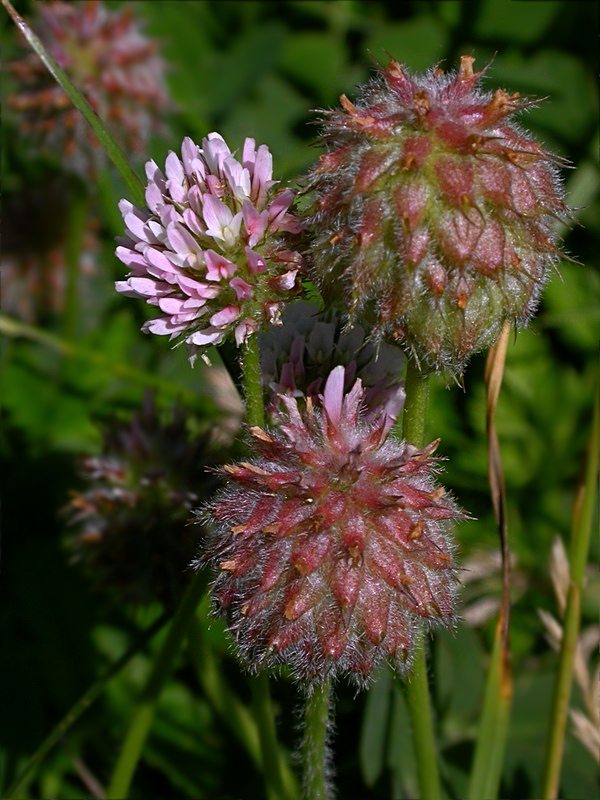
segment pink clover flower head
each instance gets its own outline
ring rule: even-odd
[[[261,326],[277,321],[283,302],[296,291],[301,261],[300,253],[289,249],[290,237],[302,231],[302,224],[289,209],[295,195],[289,190],[278,191],[272,176],[272,157],[265,144],[256,149],[254,139],[247,138],[243,147],[242,160],[238,160],[218,133],[209,133],[200,147],[187,137],[183,141],[180,158],[171,151],[167,157],[164,174],[152,160],[146,166],[148,181],[146,196],[147,208],[139,210],[126,200],[121,201],[120,208],[126,227],[126,237],[118,241],[117,256],[130,270],[126,280],[116,282],[117,291],[130,297],[142,297],[150,304],[158,307],[161,315],[145,323],[143,330],[186,342],[192,363],[198,352],[222,342],[231,334],[239,346]]]
[[[416,632],[440,624],[451,626],[455,619],[454,603],[456,576],[449,525],[467,516],[434,480],[435,466],[431,456],[438,442],[421,449],[390,437],[387,413],[364,415],[364,387],[358,379],[349,393],[344,393],[344,367],[334,368],[325,385],[319,408],[309,401],[301,412],[295,399],[285,395],[280,428],[250,430],[257,455],[252,460],[223,468],[229,484],[208,504],[201,518],[214,524],[202,563],[209,562],[218,573],[212,589],[217,612],[225,614],[243,661],[253,670],[284,664],[290,666],[298,680],[311,684],[345,673],[363,685],[377,665],[386,659],[403,672],[410,667]]]
[[[172,107],[164,82],[165,64],[157,53],[157,42],[145,36],[141,31],[132,6],[110,11],[101,0],[87,0],[83,2],[54,1],[38,4],[38,16],[31,24],[50,53],[84,93],[94,109],[109,126],[124,147],[135,152],[142,152],[151,133],[164,130],[162,115]],[[50,148],[59,147],[69,159],[68,165],[80,173],[92,173],[102,153],[97,140],[84,119],[36,56],[31,53],[7,66],[23,86],[21,91],[9,98],[9,106],[19,112],[24,129]]]

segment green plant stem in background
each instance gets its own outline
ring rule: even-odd
[[[6,792],[6,800],[16,797],[49,752],[64,736],[73,725],[101,694],[111,679],[116,676],[162,627],[170,616],[165,613],[158,618],[147,630],[142,633],[118,660],[111,665],[98,679],[77,701],[46,738],[32,756],[23,770]]]
[[[223,672],[218,658],[206,635],[206,605],[203,600],[196,624],[189,627],[188,640],[191,660],[194,665],[199,682],[208,700],[245,750],[257,768],[262,772],[262,759],[258,726],[247,705],[243,703],[232,689]],[[284,789],[286,798],[297,798],[299,794],[298,782],[290,767],[288,755],[282,751],[280,759]]]
[[[510,717],[511,699],[510,684],[505,680],[503,630],[504,621],[501,613],[496,627],[493,650],[487,677],[483,708],[478,730],[476,748],[467,796],[468,800],[492,799],[497,797],[503,765],[503,760]]]
[[[427,676],[427,668],[424,641],[422,639],[415,641],[412,673],[404,686],[407,705],[411,721],[418,780],[421,800],[439,800],[441,793],[431,706]],[[418,447],[422,447],[424,443],[425,423],[428,399],[428,377],[421,372],[412,357],[408,362],[405,384],[406,398],[404,407],[402,436],[408,442]]]
[[[199,618],[188,628],[188,642],[191,661],[194,665],[200,685],[210,703],[221,717],[232,733],[246,751],[257,768],[261,769],[260,742],[256,723],[246,705],[240,701],[229,685],[222,671],[204,630],[205,620]]]
[[[260,736],[263,768],[269,800],[279,800],[285,796],[283,783],[280,752],[277,740],[268,676],[266,672],[261,672],[250,679],[252,694],[253,709]],[[262,391],[259,348],[257,334],[252,334],[244,347],[242,359],[243,379],[246,408],[246,420],[249,427],[265,425],[265,418]]]
[[[133,716],[106,794],[107,800],[123,800],[127,798],[131,782],[149,732],[162,688],[169,677],[176,657],[191,625],[195,623],[195,613],[206,586],[206,574],[200,569],[195,574],[173,619],[166,636],[159,650]]]
[[[144,190],[140,180],[130,165],[122,150],[112,137],[104,124],[83,95],[66,74],[47,51],[42,43],[27,24],[17,12],[8,0],[1,0],[19,30],[53,77],[65,92],[75,107],[84,117],[92,129],[99,142],[121,175],[131,193],[134,204],[142,208],[145,204]]]
[[[68,213],[66,256],[66,279],[63,324],[63,332],[66,340],[74,340],[77,334],[80,309],[80,299],[79,292],[81,272],[81,265],[87,218],[89,210],[89,201],[82,190],[74,190]]]
[[[558,672],[554,692],[546,754],[546,760],[543,784],[543,798],[550,800],[558,796],[565,733],[569,707],[575,656],[580,627],[581,593],[583,588],[594,512],[596,504],[600,443],[600,386],[595,401],[591,436],[587,458],[584,481],[576,500],[573,517],[570,548],[570,582],[565,611],[563,636],[560,650]]]
[[[307,698],[304,713],[304,736],[302,746],[302,756],[304,795],[307,800],[327,800],[332,797],[328,777],[328,749],[327,744],[331,703],[331,679],[327,678],[323,685],[315,687]]]
[[[499,441],[495,425],[495,414],[503,379],[506,356],[511,327],[507,322],[498,340],[490,349],[486,361],[485,374],[486,396],[486,425],[488,444],[488,475],[492,502],[501,545],[502,563],[502,595],[492,654],[487,679],[468,792],[468,800],[479,800],[483,797],[491,799],[498,797],[508,733],[512,701],[512,680],[509,631],[510,613],[510,555],[508,545],[508,533],[505,483]]]

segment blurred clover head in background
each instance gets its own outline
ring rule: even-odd
[[[105,430],[103,455],[83,458],[80,465],[80,476],[84,483],[84,489],[73,493],[66,512],[75,531],[68,540],[76,562],[81,563],[95,588],[112,591],[123,601],[139,604],[158,600],[168,607],[176,606],[189,579],[188,567],[196,555],[202,530],[196,525],[189,525],[191,512],[214,487],[215,481],[206,471],[206,466],[217,463],[212,434],[189,435],[188,416],[180,407],[173,407],[169,420],[162,421],[151,395],[147,393],[142,408],[127,422],[115,422]]]
[[[94,109],[126,150],[136,153],[144,152],[151,133],[164,129],[160,118],[172,105],[164,84],[165,65],[157,53],[157,43],[143,35],[136,20],[134,6],[125,6],[113,11],[108,9],[101,0],[86,0],[82,2],[51,1],[37,4],[37,16],[31,24],[50,54],[83,92]],[[30,52],[7,66],[18,82],[20,89],[8,99],[9,107],[18,113],[23,128],[35,142],[60,155],[66,155],[65,166],[83,174],[93,171],[97,159],[102,157],[96,138],[79,112],[36,55]]]
[[[72,185],[64,173],[54,172],[35,184],[24,178],[17,187],[4,189],[2,207],[2,248],[0,256],[0,270],[2,311],[30,323],[45,323],[63,313],[67,286],[69,239],[69,205],[73,198]],[[80,258],[78,264],[78,275],[84,279],[95,272],[99,238],[99,220],[91,215],[86,215],[83,225]]]

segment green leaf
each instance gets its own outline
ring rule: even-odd
[[[547,49],[525,56],[515,51],[505,53],[494,61],[490,74],[495,84],[503,84],[506,89],[537,97],[549,97],[546,101],[528,115],[525,122],[528,127],[549,131],[553,134],[570,141],[580,139],[597,120],[595,110],[597,102],[595,83],[587,73],[581,60],[570,53]],[[528,3],[529,6],[538,6],[544,3]],[[523,3],[515,3],[516,7]]]
[[[391,796],[395,798],[411,798],[418,797],[418,781],[413,739],[411,732],[411,721],[403,694],[399,687],[395,684],[392,695],[392,709],[389,740],[386,757],[386,764],[392,772],[392,791]]]
[[[319,97],[322,102],[326,102],[335,97],[347,84],[343,70],[344,58],[345,54],[339,45],[332,36],[323,32],[310,31],[299,32],[294,36],[287,37],[281,54],[280,67],[284,72],[295,80],[306,86]]]
[[[532,43],[540,40],[564,4],[555,0],[538,0],[534,2],[508,2],[502,0],[495,2],[485,2],[480,4],[480,12],[475,27],[476,35],[494,40],[505,39],[511,43]]]
[[[384,767],[385,744],[391,708],[393,681],[390,669],[386,667],[381,670],[377,680],[368,693],[365,706],[359,748],[360,763],[365,783],[370,789],[376,783]]]
[[[539,320],[540,326],[554,329],[564,342],[579,349],[592,353],[597,346],[600,336],[600,274],[597,269],[586,265],[578,265],[564,262],[560,267],[560,278],[553,279],[545,290],[544,303],[544,311]]]
[[[374,28],[366,43],[366,49],[370,50],[377,61],[387,61],[386,51],[399,62],[405,65],[410,70],[425,70],[445,56],[448,42],[448,35],[447,31],[440,21],[428,14],[421,14],[404,22],[394,23],[386,23]]]

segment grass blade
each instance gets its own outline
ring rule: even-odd
[[[589,548],[594,510],[596,504],[600,443],[600,386],[596,395],[592,428],[584,480],[576,499],[571,534],[570,561],[570,583],[567,599],[557,677],[554,692],[547,747],[542,797],[551,800],[558,795],[566,725],[569,709],[571,689],[580,624],[581,608],[581,597]]]
[[[505,486],[499,444],[494,419],[503,376],[510,326],[506,324],[496,344],[490,349],[486,363],[485,375],[486,389],[486,423],[488,438],[488,470],[491,494],[495,518],[500,537],[502,557],[502,597],[485,694],[468,794],[469,800],[493,800],[498,794],[509,723],[512,694],[512,681],[510,663],[509,623],[510,613],[510,563],[508,545]]]
[[[71,727],[100,695],[110,680],[118,674],[143,647],[163,626],[168,618],[168,614],[163,614],[145,631],[141,635],[121,657],[109,667],[98,679],[77,701],[46,738],[32,756],[23,770],[7,790],[6,796],[7,800],[16,796],[30,778],[35,770],[51,750],[64,736]]]

